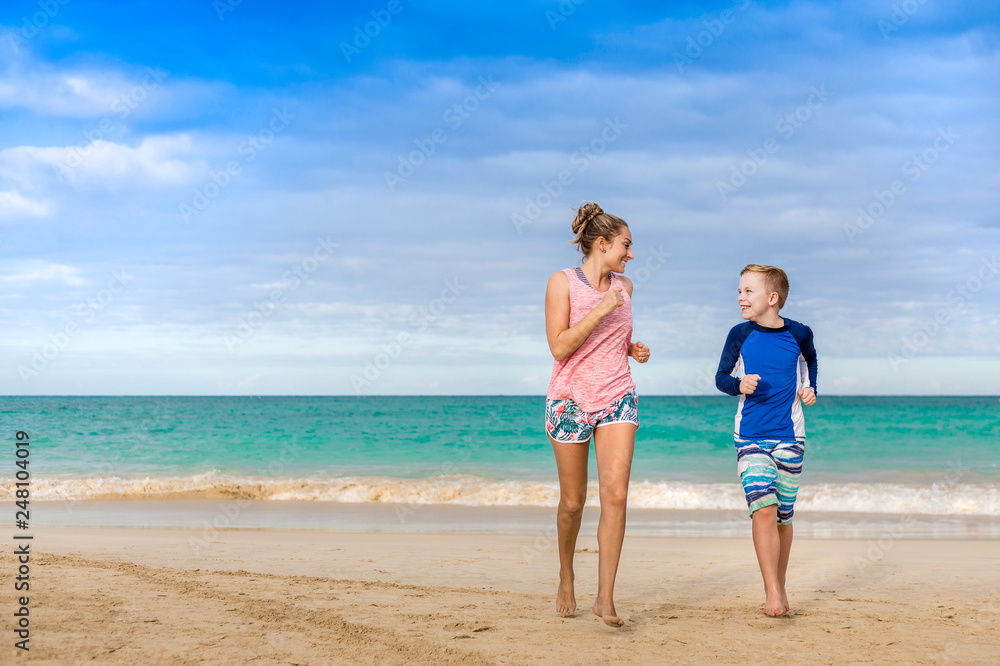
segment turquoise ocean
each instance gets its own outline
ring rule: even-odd
[[[260,485],[260,498],[354,501],[390,501],[395,487],[398,500],[434,503],[536,505],[556,479],[554,462],[543,428],[543,397],[420,396],[407,397],[0,397],[0,414],[10,430],[25,430],[31,435],[35,494],[75,498],[136,494],[135,481],[144,481],[145,495],[204,489],[236,483]],[[1000,516],[1000,402],[994,397],[822,397],[816,406],[806,409],[807,446],[803,488],[850,486],[871,493],[869,506],[849,506],[860,511],[919,510],[947,513],[966,512]],[[647,508],[716,508],[711,486],[736,483],[732,430],[736,402],[726,397],[643,396],[640,400],[640,419],[633,470],[633,484],[646,490],[636,501]],[[8,483],[13,475],[13,466],[0,475]]]
[[[422,505],[465,507],[555,507],[558,494],[555,465],[543,430],[544,398],[514,396],[262,397],[0,397],[0,414],[12,445],[16,429],[30,433],[32,494],[34,500],[168,499],[204,495],[275,502]],[[976,519],[996,523],[1000,516],[1000,401],[995,397],[823,397],[806,412],[807,445],[797,515],[867,514]],[[740,511],[745,509],[735,470],[732,431],[736,401],[727,397],[642,396],[629,507],[675,511]],[[13,497],[14,453],[0,471],[0,497]],[[591,476],[597,479],[592,450]],[[596,483],[590,498],[596,504]]]

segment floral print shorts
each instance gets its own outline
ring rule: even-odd
[[[595,428],[616,423],[632,423],[638,428],[637,396],[634,391],[630,391],[608,407],[598,412],[585,412],[572,399],[547,400],[545,418],[547,435],[557,442],[570,443],[588,443]]]

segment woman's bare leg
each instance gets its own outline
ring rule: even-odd
[[[623,626],[623,621],[617,616],[613,599],[614,586],[622,548],[626,522],[626,510],[629,481],[635,441],[636,426],[629,423],[619,423],[596,428],[594,437],[600,489],[601,512],[598,528],[599,558],[599,578],[597,599],[593,607],[593,612],[601,617],[609,626]]]
[[[560,569],[560,580],[557,595],[557,612],[564,617],[574,616],[576,608],[573,561],[587,493],[589,445],[589,440],[584,443],[570,443],[556,442],[550,438],[556,461],[560,486],[560,498],[557,514],[557,523]]]

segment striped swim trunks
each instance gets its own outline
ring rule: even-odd
[[[745,494],[750,514],[765,506],[778,505],[777,521],[779,525],[790,524],[792,520],[802,466],[805,442],[792,439],[737,439],[734,444],[737,450],[738,472]]]

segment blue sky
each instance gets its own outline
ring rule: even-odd
[[[713,394],[712,376],[728,329],[740,320],[735,296],[739,269],[747,263],[774,263],[788,270],[793,288],[783,314],[813,327],[820,358],[821,394],[1000,394],[1000,264],[1000,12],[993,3],[895,2],[515,3],[393,2],[326,3],[211,0],[170,3],[53,1],[5,3],[0,16],[0,306],[4,321],[0,394],[543,394],[552,368],[543,330],[542,300],[547,275],[580,261],[567,242],[575,207],[590,199],[629,222],[635,244],[635,338],[651,345],[652,361],[633,370],[641,394]]]

